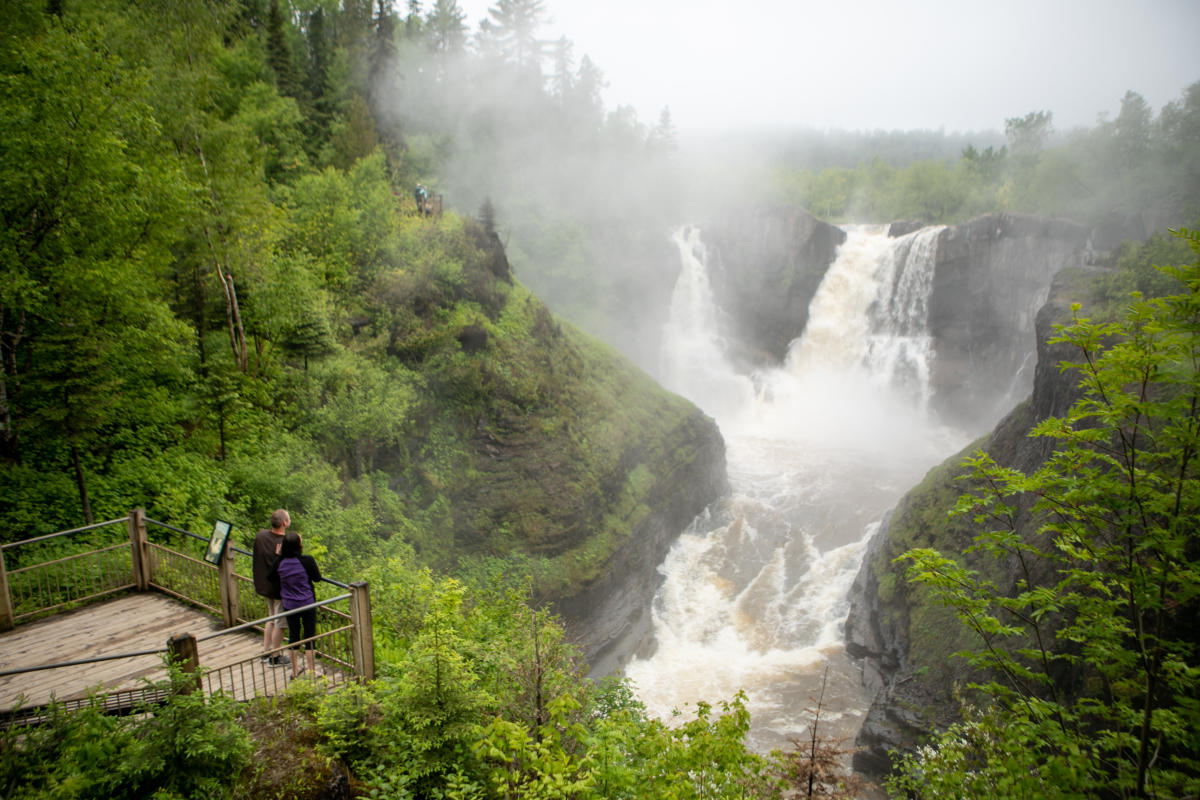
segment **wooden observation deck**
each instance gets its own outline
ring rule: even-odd
[[[147,518],[138,509],[125,518],[0,546],[0,663],[0,724],[39,718],[52,701],[69,709],[96,702],[111,711],[124,711],[160,698],[166,691],[167,657],[177,657],[205,693],[223,692],[239,700],[278,694],[292,681],[291,668],[262,662],[262,626],[268,619],[264,601],[252,592],[252,579],[237,572],[238,563],[250,567],[250,552],[229,546],[217,566],[201,558],[210,540]],[[317,588],[318,632],[313,638],[318,663],[315,678],[328,686],[375,677],[369,597],[366,584],[323,581]]]

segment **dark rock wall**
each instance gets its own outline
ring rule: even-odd
[[[674,431],[674,447],[667,447],[667,463],[651,464],[652,471],[662,476],[646,504],[653,512],[636,525],[626,543],[612,556],[602,576],[573,595],[556,601],[555,609],[566,622],[569,637],[580,647],[596,676],[616,672],[627,655],[643,653],[651,640],[650,604],[663,577],[657,571],[672,543],[708,505],[728,492],[724,441],[714,421],[698,411]]]
[[[709,249],[710,279],[720,307],[728,316],[729,330],[724,332],[733,344],[730,355],[751,366],[783,362],[790,342],[802,333],[807,323],[809,305],[846,234],[841,230],[798,208],[775,207],[732,214],[703,229],[703,239]]]
[[[1059,269],[1084,263],[1088,256],[1089,230],[1078,223],[1013,214],[992,214],[944,230],[938,241],[933,288],[929,303],[929,324],[936,351],[932,369],[933,409],[944,421],[975,431],[986,430],[1031,390],[1035,352],[1034,317],[1047,295],[1052,278]],[[709,252],[710,281],[723,314],[728,354],[748,369],[784,361],[790,343],[804,332],[811,301],[847,234],[799,209],[777,207],[730,215],[702,231]],[[918,221],[893,222],[888,235],[901,236],[922,228]]]
[[[982,447],[1003,466],[1032,472],[1049,456],[1050,440],[1027,436],[1034,425],[1050,416],[1062,416],[1080,395],[1075,374],[1059,372],[1057,363],[1077,356],[1067,345],[1047,345],[1054,323],[1067,321],[1083,269],[1057,275],[1036,320],[1037,359],[1032,395],[1001,420],[993,432],[934,470],[899,502],[872,541],[851,591],[851,606],[845,629],[847,652],[862,664],[864,684],[876,694],[856,742],[855,769],[875,777],[887,771],[892,754],[912,748],[931,732],[949,725],[959,715],[954,686],[967,682],[966,662],[953,656],[954,651],[977,645],[949,612],[932,603],[921,591],[907,585],[902,568],[892,560],[912,547],[934,547],[948,553],[962,553],[976,532],[969,520],[947,519],[947,513],[964,487],[957,477],[964,472],[959,465],[963,456]],[[971,566],[995,571],[990,575],[1000,587],[1013,584],[1019,575],[1016,566],[980,563]]]
[[[929,310],[929,326],[936,352],[932,369],[933,409],[946,422],[977,431],[990,427],[1031,390],[1036,342],[1034,335],[1036,313],[1047,297],[1052,278],[1062,268],[1082,264],[1086,258],[1089,230],[1078,223],[1011,214],[983,215],[967,224],[947,228],[940,238]]]

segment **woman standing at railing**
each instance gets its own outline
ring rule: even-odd
[[[314,584],[322,579],[315,558],[303,554],[301,540],[297,533],[290,531],[284,535],[279,555],[271,569],[272,575],[278,577],[284,611],[302,608],[316,603]],[[287,619],[290,644],[295,648],[295,643],[303,639],[308,640],[305,645],[305,659],[308,671],[315,676],[315,656],[313,639],[316,627],[316,608],[309,608],[289,615]],[[293,678],[299,676],[304,670],[298,652],[293,660]]]

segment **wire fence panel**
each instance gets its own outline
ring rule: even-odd
[[[340,634],[323,645],[327,652],[323,654],[352,670],[354,662],[349,602],[342,607],[324,606],[317,609],[317,631],[336,631]],[[235,574],[238,585],[239,608],[238,622],[246,622],[270,616],[265,598],[255,593],[252,579],[243,575]],[[345,584],[322,581],[314,586],[318,602],[336,595]]]
[[[205,671],[202,680],[205,692],[209,695],[222,692],[238,700],[280,694],[292,682],[299,679],[319,681],[323,687],[332,688],[354,679],[354,664],[334,655],[345,648],[337,641],[343,637],[348,642],[348,628],[319,634],[313,637],[315,657],[315,674],[306,668],[300,675],[294,677],[292,665],[273,665],[260,658],[247,659]],[[289,649],[291,659],[304,659],[303,651]]]
[[[132,587],[132,561],[128,542],[92,550],[88,550],[48,561],[8,570],[8,581],[14,619],[23,621],[45,614],[59,612],[70,607],[123,591]]]
[[[150,543],[148,549],[151,560],[151,585],[167,594],[200,606],[217,614],[221,614],[221,593],[218,573],[214,566],[203,561],[177,552],[161,545]]]

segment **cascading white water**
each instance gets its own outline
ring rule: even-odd
[[[665,718],[699,700],[718,701],[745,689],[753,716],[752,740],[761,749],[782,746],[805,729],[826,665],[831,668],[821,719],[831,722],[830,734],[853,736],[866,706],[857,673],[842,652],[842,627],[848,607],[847,594],[868,540],[885,510],[930,467],[965,443],[965,438],[942,428],[926,416],[931,349],[924,321],[938,228],[892,239],[882,227],[852,227],[811,304],[807,331],[794,343],[782,368],[751,375],[739,374],[726,357],[698,229],[685,227],[674,234],[682,263],[664,336],[661,376],[666,387],[685,395],[716,419],[726,440],[731,494],[698,518],[673,547],[661,568],[665,580],[652,609],[657,649],[649,658],[633,659],[625,669],[650,711]]]

